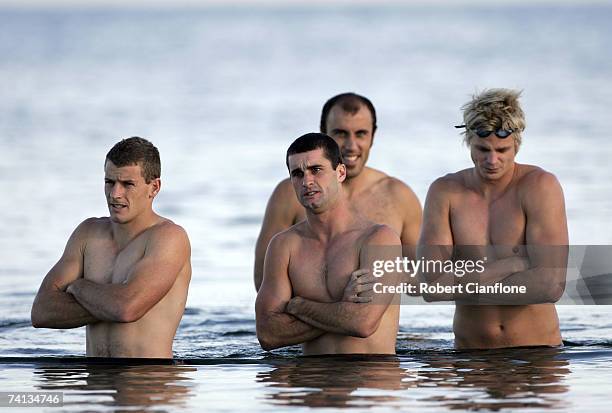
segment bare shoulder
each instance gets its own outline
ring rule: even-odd
[[[164,218],[162,221],[152,226],[148,231],[150,231],[150,236],[157,238],[162,238],[168,241],[188,241],[188,236],[186,230],[181,226],[168,219]]]
[[[458,172],[450,173],[438,178],[430,185],[429,192],[431,194],[442,194],[451,195],[451,194],[465,191],[467,188],[465,183],[467,175],[470,170],[466,169]]]
[[[270,199],[276,201],[291,204],[297,208],[300,204],[297,202],[293,186],[289,178],[285,178],[279,182],[273,191]]]
[[[519,179],[519,183],[521,186],[544,185],[558,185],[559,181],[554,174],[543,169],[537,166],[524,164],[517,164],[516,166],[519,170],[517,174]]]
[[[274,235],[271,239],[268,248],[283,249],[290,249],[298,241],[305,236],[306,223],[307,222],[303,221],[296,224],[287,229],[280,232]]]
[[[374,224],[369,227],[366,233],[366,244],[389,245],[400,245],[401,243],[400,239],[396,232],[390,227],[386,225],[382,224]]]
[[[518,168],[517,175],[518,177],[517,184],[519,192],[526,198],[538,199],[545,195],[558,194],[562,196],[562,189],[557,177],[553,174],[539,167],[532,165],[517,164],[516,167]]]

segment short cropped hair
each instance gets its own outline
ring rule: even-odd
[[[521,95],[521,91],[509,89],[497,88],[495,89],[486,89],[480,93],[473,95],[472,100],[462,106],[464,123],[467,126],[464,132],[464,142],[469,145],[470,141],[476,134],[472,131],[475,129],[498,130],[496,129],[514,129],[513,135],[517,150],[520,145],[522,140],[521,132],[526,128],[525,116],[518,100]]]
[[[109,159],[115,166],[120,167],[141,164],[142,175],[148,185],[154,179],[160,178],[161,172],[161,163],[158,149],[149,141],[143,138],[137,137],[132,137],[122,140],[113,146],[106,156],[105,163]]]
[[[339,105],[344,112],[354,115],[364,106],[369,110],[372,118],[372,133],[373,135],[377,128],[377,120],[375,108],[371,101],[366,97],[350,92],[348,93],[342,93],[331,98],[324,104],[321,115],[320,124],[320,131],[325,134],[328,133],[327,128],[327,120],[329,113],[334,106]]]
[[[306,152],[322,148],[325,158],[330,161],[334,170],[343,162],[340,150],[338,145],[332,138],[325,134],[321,133],[308,133],[296,139],[289,147],[286,154],[286,165],[289,170],[289,165],[288,160],[290,155]]]

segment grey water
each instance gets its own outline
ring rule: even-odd
[[[612,379],[612,310],[606,306],[558,306],[565,347],[558,349],[524,349],[462,353],[453,351],[452,306],[403,306],[396,358],[298,358],[299,348],[288,348],[271,354],[261,351],[254,333],[253,249],[268,196],[278,181],[285,177],[284,150],[295,137],[317,129],[322,102],[336,93],[352,90],[372,98],[380,120],[369,164],[409,183],[423,203],[429,185],[437,176],[470,166],[469,154],[453,126],[461,121],[459,108],[475,91],[490,87],[522,88],[527,127],[517,161],[541,166],[557,175],[565,193],[571,244],[612,244],[612,180],[609,114],[612,103],[611,5],[473,5],[450,2],[444,6],[383,5],[212,6],[195,9],[0,9],[0,309],[0,386],[5,391],[53,389],[65,392],[65,410],[112,410],[118,407],[197,410],[205,405],[214,410],[270,410],[280,406],[379,409],[406,407],[435,410],[604,410]],[[105,152],[120,138],[135,135],[150,138],[161,151],[163,187],[154,208],[187,229],[192,243],[193,276],[186,311],[174,343],[176,365],[97,364],[70,358],[84,355],[84,330],[34,330],[29,324],[29,308],[42,278],[59,257],[71,231],[86,217],[106,215],[102,169]]]

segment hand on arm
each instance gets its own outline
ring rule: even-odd
[[[288,180],[284,180],[276,187],[269,200],[266,209],[261,229],[256,244],[255,252],[254,275],[254,279],[256,291],[258,291],[262,284],[264,269],[264,261],[269,242],[274,235],[287,229],[295,223],[296,215],[295,208],[300,206],[295,199],[295,193]]]
[[[75,328],[100,321],[76,301],[72,295],[66,292],[66,288],[74,281],[83,277],[83,257],[86,244],[87,228],[90,222],[84,221],[75,230],[69,239],[63,254],[60,259],[49,272],[44,279],[34,301],[31,312],[32,325],[37,328]]]
[[[504,304],[524,304],[553,303],[559,300],[564,293],[567,270],[568,254],[568,234],[563,192],[561,187],[554,175],[542,171],[533,177],[524,196],[524,208],[527,218],[526,234],[527,252],[529,259],[529,266],[504,278],[502,283],[506,286],[526,286],[526,294],[505,295],[501,294],[487,295],[481,294],[478,299]]]
[[[360,303],[355,300],[330,303],[324,303],[311,300],[301,297],[295,297],[288,303],[286,311],[307,323],[329,332],[346,335],[365,338],[373,334],[378,328],[381,319],[396,294],[376,294],[368,288],[369,277],[363,274],[364,278],[362,285],[365,293],[359,295],[370,298],[370,303]],[[399,237],[388,227],[380,226],[370,238],[360,254],[360,268],[371,269],[375,260],[394,260],[402,255]],[[385,274],[385,280],[375,280],[386,285],[396,285],[398,280],[397,274],[393,273]],[[368,247],[376,250],[375,254],[368,253]],[[350,298],[352,294],[346,294],[347,288],[343,297]],[[358,283],[351,287],[347,285],[348,289],[357,288]]]
[[[79,303],[100,320],[115,322],[130,322],[137,321],[165,296],[174,284],[180,272],[189,259],[190,255],[190,247],[187,235],[182,228],[173,224],[165,223],[154,229],[146,246],[144,256],[131,267],[124,283],[120,284],[100,284],[87,280],[78,280],[71,284],[68,290],[76,299]]]
[[[430,187],[425,204],[423,224],[418,245],[418,257],[422,257],[426,260],[432,260],[440,262],[453,259],[453,248],[454,242],[450,220],[450,199],[448,194],[452,190],[451,185],[446,179],[442,178],[434,182]],[[460,276],[454,273],[444,272],[422,271],[415,278],[430,285],[452,286],[461,284],[465,286],[467,283],[480,282],[484,284],[491,284],[502,280],[515,272],[527,269],[527,260],[520,257],[511,257],[487,263],[483,272],[474,272]],[[427,293],[422,295],[426,301],[451,301],[459,298],[462,303],[477,302],[479,296],[471,294],[457,294],[443,292],[441,293]]]
[[[256,326],[258,339],[263,349],[268,350],[301,343],[315,339],[325,332],[303,322],[284,311],[292,295],[292,289],[288,274],[289,260],[290,253],[286,243],[282,239],[286,234],[279,234],[272,238],[265,257],[263,281],[256,300]]]

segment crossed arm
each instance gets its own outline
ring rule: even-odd
[[[132,322],[138,320],[166,295],[174,283],[183,266],[188,261],[190,252],[189,242],[186,233],[179,227],[173,224],[165,224],[153,230],[142,258],[130,268],[123,284],[99,284],[83,278],[83,256],[86,245],[86,225],[82,224],[75,232],[69,241],[63,256],[45,278],[35,300],[32,310],[32,322],[34,327],[59,328],[73,328],[100,321],[119,322]]]
[[[527,294],[514,295],[492,294],[464,294],[457,296],[450,294],[423,294],[426,301],[436,301],[459,300],[463,303],[514,304],[529,304],[555,302],[560,298],[564,291],[567,260],[567,247],[568,239],[563,194],[560,186],[553,174],[541,173],[527,189],[523,206],[527,220],[526,232],[527,257],[515,256],[500,259],[486,265],[484,272],[459,277],[451,273],[442,273],[419,274],[423,281],[447,286],[462,283],[477,282],[483,285],[490,285],[502,281],[505,286],[526,286]],[[450,201],[443,181],[437,180],[430,188],[426,202],[423,226],[418,248],[419,255],[428,259],[441,260],[452,259],[452,246],[454,242],[450,224]]]
[[[73,295],[66,292],[67,287],[74,281],[83,276],[83,259],[88,229],[91,224],[88,219],[77,227],[70,237],[68,241],[62,256],[45,277],[34,300],[31,312],[31,321],[33,326],[37,328],[56,328],[60,329],[74,328],[100,321],[75,300]]]
[[[374,303],[366,303],[358,295],[362,291],[373,294],[369,285],[373,279],[363,271],[354,273],[345,290],[342,301],[329,303],[316,301],[297,296],[293,297],[288,274],[289,252],[281,239],[282,233],[271,241],[265,261],[265,277],[256,301],[257,327],[258,337],[263,348],[267,350],[312,340],[327,332],[365,338],[373,334],[377,329],[381,319],[394,295],[386,294],[376,298]],[[365,248],[360,255],[360,268],[371,268],[371,262],[375,259],[393,259],[401,255],[401,247],[399,239],[393,231],[386,227],[381,227],[369,240],[370,245],[386,245],[380,250],[389,257],[367,254]],[[386,282],[397,282],[394,274],[390,274]],[[359,282],[356,278],[361,278],[366,284]]]

